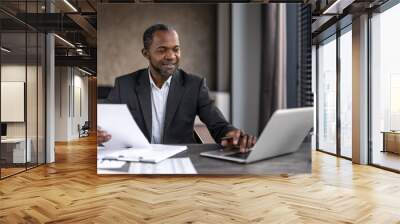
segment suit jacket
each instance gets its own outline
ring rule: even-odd
[[[193,134],[195,117],[199,114],[199,117],[206,125],[216,142],[220,142],[220,138],[224,136],[228,132],[236,128],[229,124],[210,98],[209,91],[204,78],[189,74],[179,69],[172,77],[168,96],[165,114],[163,144],[168,144],[191,143],[195,142]],[[106,101],[109,103],[123,104],[127,104],[130,111],[137,124],[148,140],[150,141],[152,134],[151,86],[147,69],[142,69],[133,73],[119,77],[115,80],[115,86],[111,91]]]

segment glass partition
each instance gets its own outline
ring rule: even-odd
[[[2,178],[22,171],[26,169],[26,162],[31,162],[31,152],[26,140],[26,107],[25,103],[26,95],[26,83],[27,69],[26,60],[27,56],[26,39],[26,32],[3,33],[1,35],[1,48],[2,46],[1,67],[1,121],[3,128],[1,144]]]
[[[318,57],[318,105],[317,104],[318,110],[318,149],[327,152],[336,154],[336,83],[336,45],[336,36],[332,36],[332,37],[320,44],[317,51]]]
[[[17,19],[11,14],[0,12],[0,35],[1,55],[0,59],[1,73],[0,78],[1,84],[0,88],[1,92],[0,106],[1,116],[1,129],[2,137],[0,147],[0,178],[4,178],[11,175],[21,172],[45,162],[45,61],[46,57],[45,46],[46,42],[45,35],[31,26]],[[43,11],[44,1],[9,1],[0,3],[0,7],[8,9],[13,9],[17,6],[19,12],[39,13]]]

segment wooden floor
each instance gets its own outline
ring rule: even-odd
[[[3,178],[19,173],[27,170],[28,169],[32,169],[38,166],[37,165],[37,164],[28,164],[26,168],[24,164],[20,165],[18,166],[20,167],[11,168],[9,167],[5,168],[1,168],[1,178]]]
[[[350,161],[313,151],[313,174],[289,176],[285,175],[264,177],[250,176],[225,177],[221,176],[162,177],[126,176],[97,176],[96,171],[96,153],[95,142],[92,137],[84,140],[67,144],[57,144],[56,163],[39,167],[0,181],[0,223],[173,223],[374,223],[400,223],[400,175],[369,166],[352,165]]]
[[[375,151],[373,155],[373,163],[378,165],[386,167],[397,170],[400,170],[400,155],[395,153],[387,152]]]
[[[26,170],[25,166],[24,168],[1,168],[1,176],[2,178],[5,177],[21,172]]]

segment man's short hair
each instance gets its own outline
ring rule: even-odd
[[[157,31],[170,31],[174,30],[173,28],[167,25],[163,24],[155,24],[146,29],[143,35],[143,43],[144,49],[149,49],[150,46],[153,40],[154,34]]]

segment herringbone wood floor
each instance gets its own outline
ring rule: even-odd
[[[56,163],[40,167],[7,179],[0,181],[0,223],[172,223],[374,223],[400,223],[400,175],[368,166],[351,165],[351,162],[318,152],[313,152],[313,174],[289,176],[285,175],[260,177],[252,176],[200,176],[178,177],[110,176],[96,176],[96,151],[94,138],[87,138],[83,140],[66,144],[57,144]]]

